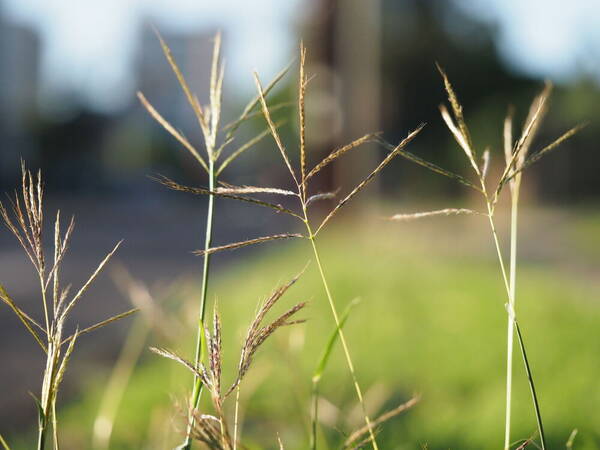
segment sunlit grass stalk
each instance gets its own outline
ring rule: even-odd
[[[54,450],[58,450],[59,446],[58,424],[56,403],[60,387],[76,342],[80,336],[135,313],[135,309],[111,317],[81,330],[77,327],[73,334],[63,339],[64,328],[70,314],[120,245],[120,241],[99,264],[87,280],[74,295],[69,295],[69,288],[61,288],[60,278],[61,266],[66,253],[74,227],[74,219],[72,219],[63,235],[61,229],[60,212],[57,213],[54,225],[54,236],[53,261],[46,257],[44,246],[44,226],[43,183],[40,171],[36,176],[27,170],[23,161],[21,193],[9,200],[12,207],[12,216],[0,201],[0,217],[7,228],[16,238],[35,268],[40,284],[40,294],[44,319],[43,326],[28,314],[13,300],[4,287],[0,283],[0,298],[15,314],[43,351],[46,359],[42,379],[41,394],[38,398],[32,394],[37,407],[38,417],[37,450],[44,450],[51,439]]]
[[[309,238],[314,256],[318,269],[322,284],[326,294],[330,308],[332,313],[343,350],[346,361],[352,380],[353,385],[362,410],[365,422],[369,430],[369,435],[373,449],[378,450],[378,446],[375,437],[369,416],[367,412],[362,391],[357,379],[356,373],[352,359],[336,306],[330,291],[321,260],[317,247],[316,242],[309,223],[307,219],[306,224]],[[316,415],[313,421],[317,420],[318,416]],[[315,440],[315,449],[316,447],[316,438]]]
[[[223,406],[228,397],[237,390],[251,367],[254,358],[258,350],[266,340],[280,328],[303,323],[305,319],[296,319],[296,314],[306,306],[306,302],[297,303],[272,321],[266,322],[266,317],[286,292],[299,279],[300,273],[287,283],[276,288],[266,300],[262,303],[249,327],[242,345],[236,378],[227,390],[222,387],[222,333],[221,322],[216,306],[214,310],[212,332],[207,329],[203,343],[205,347],[207,363],[202,361],[197,366],[165,348],[150,348],[157,354],[177,362],[200,377],[204,387],[208,391],[213,408],[213,414],[194,412],[194,426],[190,433],[192,438],[203,443],[209,448],[217,450],[233,450],[236,446],[233,441],[237,439],[237,426],[232,440]],[[237,424],[237,412],[235,418]]]
[[[10,450],[10,448],[8,444],[1,434],[0,435],[0,443],[2,446],[3,450]]]
[[[240,389],[239,384],[236,388],[236,393],[234,411],[234,419],[233,442],[233,450],[237,450],[237,441],[239,422],[239,416],[240,394]]]
[[[520,185],[520,174],[512,181],[511,188],[512,195],[511,200],[510,253],[510,275],[508,275],[494,219],[495,215],[495,202],[488,192],[485,181],[485,175],[472,158],[472,165],[480,181],[482,191],[486,204],[488,220],[508,301],[508,311],[507,361],[506,392],[505,441],[504,446],[506,450],[510,447],[511,402],[512,394],[512,368],[514,327],[516,320],[514,313],[516,277],[517,222],[518,216],[518,192]],[[526,354],[525,344],[520,331],[517,335],[523,358],[529,386],[532,394],[532,399],[541,442],[542,450],[545,450],[545,439],[539,403],[537,399],[534,381]]]
[[[376,134],[367,134],[333,151],[314,166],[311,170],[307,170],[307,156],[305,134],[305,92],[308,79],[304,71],[306,51],[302,44],[300,50],[300,72],[298,94],[298,109],[300,136],[299,150],[300,162],[300,176],[296,174],[284,144],[278,132],[278,125],[273,120],[265,98],[267,93],[287,69],[280,73],[264,90],[257,73],[254,74],[258,95],[243,112],[241,119],[233,123],[231,131],[240,120],[248,117],[254,105],[260,103],[269,133],[272,137],[295,186],[295,190],[279,188],[255,186],[235,186],[223,183],[217,188],[214,181],[207,187],[193,187],[182,185],[165,177],[156,178],[160,182],[171,189],[194,194],[231,199],[271,209],[276,212],[286,214],[300,221],[306,230],[306,235],[295,233],[281,233],[213,247],[209,247],[193,252],[198,255],[205,256],[222,251],[231,250],[281,239],[304,238],[310,241],[312,254],[317,264],[322,284],[336,325],[352,380],[364,417],[366,426],[360,430],[359,436],[369,435],[366,441],[370,441],[374,449],[378,449],[372,423],[367,414],[362,393],[345,335],[341,329],[341,321],[325,272],[316,242],[316,237],[335,215],[369,184],[396,156],[405,152],[404,147],[410,143],[423,128],[424,124],[420,125],[386,155],[376,168],[331,209],[318,225],[312,223],[309,216],[309,206],[319,201],[335,198],[337,191],[308,195],[309,181],[324,168],[349,151],[375,138]],[[248,196],[252,194],[269,195],[297,198],[299,212],[276,203]],[[178,134],[174,136],[188,148],[189,144]],[[173,128],[164,124],[159,116],[158,121],[173,134]],[[217,174],[230,162],[230,158],[225,159]],[[151,114],[156,117],[156,112],[147,106]],[[239,149],[232,156],[238,155]],[[204,326],[200,320],[199,327]],[[211,168],[206,167],[209,174]]]
[[[197,161],[207,174],[208,180],[208,192],[214,193],[219,189],[227,191],[227,188],[217,188],[219,175],[238,157],[263,139],[268,133],[264,131],[248,141],[243,143],[220,163],[219,161],[224,149],[234,141],[234,133],[246,121],[254,115],[253,110],[259,102],[257,96],[249,102],[236,120],[221,127],[222,92],[224,73],[224,65],[220,56],[221,38],[219,33],[215,36],[212,59],[210,77],[209,104],[203,106],[190,89],[169,48],[162,38],[158,36],[165,56],[175,75],[195,115],[204,139],[205,157],[151,105],[142,93],[138,93],[138,97],[151,116],[185,148]],[[204,248],[196,253],[203,256],[202,282],[200,295],[195,344],[194,367],[200,367],[206,357],[205,348],[205,315],[210,277],[211,243],[212,245],[215,202],[214,195],[210,195],[208,200],[205,230]],[[197,371],[192,371],[193,375],[192,391],[190,397],[185,439],[178,448],[187,450],[191,449],[192,433],[204,384]],[[265,90],[266,95],[288,70],[286,68],[277,74]],[[224,193],[223,197],[231,197]]]
[[[435,172],[456,180],[480,193],[484,198],[488,220],[508,301],[506,305],[508,314],[505,431],[504,449],[508,450],[510,445],[513,347],[515,330],[522,355],[535,413],[542,450],[546,448],[542,419],[531,368],[527,357],[524,339],[516,318],[515,307],[519,192],[522,172],[579,131],[584,125],[574,127],[535,153],[528,155],[529,149],[546,109],[546,102],[552,87],[548,82],[543,91],[534,99],[519,139],[514,144],[512,137],[512,116],[509,114],[504,123],[504,151],[506,165],[493,192],[487,189],[486,180],[490,157],[488,149],[483,152],[481,168],[476,159],[476,153],[463,114],[462,108],[444,71],[438,65],[453,113],[452,117],[444,105],[439,108],[443,119],[454,138],[465,154],[477,178],[479,186],[461,176],[441,168],[407,152],[400,153],[405,158]],[[511,201],[509,273],[508,274],[494,219],[494,213],[501,193],[506,184],[510,185]],[[410,214],[397,214],[390,219],[402,221],[438,215],[470,213],[473,211],[461,209],[446,209],[444,210]],[[381,140],[382,144],[389,149],[393,149],[392,145]]]
[[[203,350],[204,326],[209,277],[209,273],[211,254],[206,252],[203,257],[204,259],[202,277],[202,282],[196,342],[194,363],[197,368],[204,359]],[[206,226],[205,229],[205,251],[211,247],[214,210],[214,196],[209,196],[208,200]],[[195,410],[198,406],[202,389],[202,382],[199,376],[195,373],[193,383],[193,387],[190,407]],[[209,190],[214,190],[216,176],[215,178],[214,162],[211,157],[208,165],[209,169],[208,173],[209,183]],[[191,433],[193,426],[193,416],[188,424],[188,428],[186,432],[186,438],[183,445],[184,450],[191,448]]]
[[[312,379],[311,395],[312,399],[311,430],[310,442],[309,443],[311,450],[316,450],[317,446],[317,432],[319,412],[318,411],[320,381],[324,373],[334,346],[339,335],[339,331],[345,324],[353,307],[360,302],[358,298],[349,303],[339,320],[339,325],[335,327],[333,333],[331,334],[313,374]]]
[[[518,323],[514,317],[514,312],[511,317],[517,333],[518,341],[523,359],[529,386],[536,415],[536,421],[540,437],[540,441],[542,450],[547,448],[541,412],[536,391],[530,364],[527,355],[521,330]]]
[[[519,195],[519,187],[515,181],[515,186],[511,191],[511,211],[510,234],[510,256],[509,279],[509,308],[514,311],[516,308],[516,272],[517,250],[518,215]],[[507,324],[507,351],[506,374],[506,398],[505,439],[504,446],[505,450],[509,450],[510,444],[512,389],[513,361],[514,333],[514,321],[509,313]]]
[[[523,335],[518,324],[515,312],[518,216],[519,196],[522,172],[527,167],[540,159],[543,155],[574,134],[581,127],[575,127],[532,156],[528,156],[529,148],[545,112],[547,100],[552,86],[548,83],[541,94],[534,99],[519,140],[513,144],[512,139],[512,118],[510,113],[504,124],[504,149],[506,165],[494,193],[491,196],[486,187],[485,177],[489,157],[484,153],[484,169],[480,170],[475,160],[475,154],[462,113],[462,109],[444,72],[440,68],[454,113],[454,118],[459,125],[457,128],[444,107],[442,110],[442,115],[446,123],[465,152],[481,183],[481,190],[486,203],[490,227],[508,300],[506,396],[505,427],[505,436],[504,449],[508,450],[510,446],[513,348],[515,328],[524,364],[533,404],[542,450],[546,450],[546,443],[541,412],[531,368],[527,355]],[[506,184],[510,186],[511,202],[509,275],[507,271],[494,220],[494,213],[501,191]]]
[[[307,233],[305,237],[309,239],[313,255],[318,267],[320,277],[339,335],[347,365],[352,378],[353,385],[362,410],[365,422],[368,428],[371,442],[374,449],[379,450],[368,414],[365,407],[363,394],[357,379],[353,363],[344,333],[342,329],[336,305],[330,290],[315,240],[317,233],[340,208],[365,186],[389,161],[391,157],[384,162],[365,180],[360,184],[343,200],[337,205],[321,223],[314,233],[313,231],[308,212],[308,206],[310,199],[307,194],[307,180],[343,152],[339,152],[329,159],[325,159],[311,171],[307,173],[306,168],[305,127],[305,91],[308,80],[304,70],[306,53],[305,47],[301,44],[300,51],[300,72],[298,94],[298,105],[300,140],[299,150],[300,156],[300,178],[298,178],[291,164],[285,147],[272,120],[263,92],[258,75],[255,73],[255,81],[258,89],[264,116],[281,155],[297,189],[296,194],[302,207],[302,216],[299,217],[305,225]]]

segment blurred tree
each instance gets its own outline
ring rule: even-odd
[[[345,114],[340,129],[332,133],[329,147],[365,132],[383,129],[388,139],[396,143],[420,122],[428,122],[428,127],[412,145],[412,150],[426,158],[459,171],[465,166],[461,155],[442,123],[436,107],[445,99],[441,78],[435,68],[435,61],[445,68],[465,108],[465,114],[473,132],[476,146],[481,149],[489,145],[499,158],[501,153],[502,122],[510,103],[516,107],[517,125],[524,119],[529,103],[545,81],[523,76],[506,67],[498,55],[496,30],[486,22],[480,22],[468,15],[452,1],[432,0],[382,0],[378,2],[340,2],[336,0],[315,0],[305,31],[313,64],[326,65],[335,75],[329,88],[338,99]],[[576,150],[591,147],[600,130],[591,126],[536,168],[537,179],[552,179],[551,187],[531,190],[553,199],[560,193],[575,199],[595,198],[600,191],[600,182],[593,169],[598,166],[600,155]],[[556,87],[549,115],[540,134],[539,144],[543,144],[579,121],[594,120],[600,107],[600,94],[597,83],[583,81],[576,84]],[[408,164],[396,163],[383,173],[384,183],[398,187],[411,186],[406,192],[425,194],[441,191],[451,195],[463,192],[459,186],[445,179],[428,176]],[[370,150],[364,150],[342,168],[351,180],[365,170]]]

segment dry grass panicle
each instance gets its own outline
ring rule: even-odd
[[[61,268],[74,228],[74,220],[72,217],[65,231],[61,233],[61,222],[60,211],[56,215],[53,240],[54,246],[52,258],[47,257],[44,250],[44,228],[43,181],[40,171],[35,175],[25,167],[23,161],[21,191],[10,200],[12,215],[0,201],[0,215],[4,224],[16,238],[36,270],[40,288],[42,324],[38,322],[29,314],[25,312],[0,283],[0,299],[8,305],[45,354],[46,360],[40,396],[34,397],[38,408],[38,450],[45,449],[49,429],[53,431],[52,440],[54,449],[59,448],[58,425],[56,411],[57,396],[69,361],[79,336],[98,329],[137,312],[135,308],[108,318],[81,330],[78,325],[74,334],[64,337],[65,325],[72,311],[118,248],[121,242],[116,245],[101,262],[78,291],[70,298],[70,285],[62,287]]]
[[[299,277],[299,274],[287,283],[277,288],[260,307],[251,323],[241,348],[240,359],[234,381],[224,393],[221,386],[222,380],[222,325],[216,306],[213,315],[213,323],[212,332],[205,328],[205,339],[208,364],[202,362],[195,364],[167,349],[150,347],[154,353],[177,362],[197,376],[210,393],[213,410],[213,414],[200,413],[196,408],[190,405],[190,413],[193,417],[190,436],[206,445],[212,449],[235,449],[238,441],[237,430],[237,416],[239,396],[236,397],[236,407],[235,428],[232,436],[230,430],[229,421],[223,409],[223,403],[235,390],[239,390],[243,379],[253,363],[253,359],[257,351],[274,332],[285,326],[303,323],[304,319],[293,319],[294,316],[306,306],[307,302],[301,302],[294,305],[271,322],[263,324],[267,315]]]
[[[275,187],[261,188],[249,186],[241,187],[224,186],[216,189],[212,183],[214,179],[209,175],[209,186],[193,188],[181,185],[174,181],[164,178],[159,180],[170,188],[200,195],[208,195],[211,201],[218,197],[252,203],[291,215],[297,219],[306,230],[306,234],[292,233],[283,233],[220,246],[211,247],[208,239],[205,248],[195,252],[207,258],[214,253],[285,238],[296,237],[308,239],[321,276],[323,286],[336,326],[336,332],[339,336],[358,399],[363,409],[365,421],[373,448],[378,449],[374,434],[364,407],[362,392],[356,377],[354,367],[343,331],[340,326],[340,318],[321,263],[315,238],[334,216],[359,193],[398,155],[410,155],[404,148],[423,130],[424,124],[419,126],[397,145],[391,146],[390,151],[374,170],[373,170],[340,201],[336,204],[322,220],[315,224],[310,211],[312,205],[318,200],[333,199],[334,193],[317,193],[311,194],[309,181],[324,168],[351,150],[367,142],[380,139],[378,134],[367,134],[349,144],[334,150],[310,170],[307,169],[309,152],[307,146],[305,136],[306,131],[305,102],[308,79],[305,71],[306,57],[306,49],[301,44],[298,90],[298,115],[300,134],[298,149],[300,163],[299,174],[292,164],[288,150],[281,137],[272,117],[266,96],[273,83],[264,88],[257,73],[253,74],[258,93],[257,99],[245,110],[240,120],[248,114],[256,103],[260,104],[267,127],[286,168],[295,186],[295,191]],[[248,196],[248,194],[276,194],[292,196],[298,199],[298,206],[296,210]],[[251,356],[253,348],[250,344],[246,353]],[[260,335],[250,342],[260,342]],[[461,176],[456,176],[458,180],[463,180]],[[465,185],[470,183],[464,179]],[[268,333],[268,328],[262,331]]]
[[[438,65],[451,106],[452,116],[444,105],[440,106],[441,115],[448,128],[467,158],[477,182],[473,183],[461,176],[447,171],[412,155],[403,154],[404,157],[435,172],[455,179],[479,192],[482,197],[487,212],[481,214],[487,217],[507,296],[508,325],[507,338],[506,407],[504,449],[508,450],[510,446],[511,423],[512,369],[513,341],[515,334],[520,348],[531,393],[542,449],[546,448],[542,418],[531,368],[528,360],[522,331],[518,324],[515,306],[516,294],[517,229],[519,194],[522,172],[579,131],[584,125],[575,126],[548,145],[537,151],[532,153],[530,149],[547,109],[548,100],[551,90],[551,85],[547,83],[542,91],[533,101],[518,140],[513,143],[513,128],[512,110],[510,110],[503,124],[503,145],[505,166],[496,184],[490,189],[486,177],[490,161],[489,150],[483,153],[481,167],[476,159],[477,153],[473,145],[464,117],[462,107],[445,72]],[[511,205],[511,220],[509,264],[507,268],[495,222],[497,204],[503,189],[508,183],[510,187]],[[474,212],[463,208],[450,208],[444,210],[395,215],[390,219],[401,221],[440,215],[453,215]],[[387,148],[393,147],[382,141]]]

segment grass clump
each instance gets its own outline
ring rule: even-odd
[[[160,175],[154,178],[170,189],[208,197],[203,247],[194,252],[204,259],[193,341],[194,358],[185,357],[161,344],[150,347],[153,352],[184,367],[194,381],[184,409],[185,429],[179,449],[191,449],[193,440],[210,449],[231,450],[253,447],[265,433],[261,426],[250,427],[242,442],[241,388],[259,348],[281,328],[305,322],[295,317],[307,304],[300,301],[270,320],[266,319],[300,275],[275,289],[257,309],[242,341],[239,361],[227,381],[229,362],[225,359],[222,318],[215,301],[212,318],[206,318],[212,255],[272,241],[300,239],[307,243],[319,277],[312,284],[323,292],[328,302],[314,302],[334,318],[332,324],[317,313],[317,318],[328,332],[324,343],[313,339],[311,351],[288,359],[298,370],[298,379],[311,379],[297,389],[297,411],[274,423],[271,443],[282,449],[287,439],[279,435],[279,426],[287,420],[305,421],[304,438],[312,450],[333,445],[347,450],[369,446],[378,450],[381,442],[399,443],[412,436],[424,445],[456,445],[459,449],[478,444],[479,423],[496,423],[500,405],[505,403],[504,450],[539,445],[544,450],[557,442],[555,434],[548,440],[522,326],[533,311],[547,318],[548,311],[537,305],[517,320],[516,305],[517,244],[520,190],[523,172],[582,128],[573,128],[537,152],[529,151],[546,110],[550,84],[534,99],[518,140],[514,141],[512,114],[504,120],[504,166],[497,182],[489,183],[491,159],[489,149],[479,153],[474,145],[461,106],[446,74],[439,68],[451,107],[440,106],[442,118],[466,157],[474,179],[454,173],[405,150],[425,126],[421,124],[397,144],[389,144],[376,133],[369,133],[335,150],[309,168],[306,128],[305,100],[309,79],[306,73],[306,48],[300,46],[297,104],[299,139],[294,157],[289,152],[271,115],[274,110],[289,104],[268,105],[266,95],[287,71],[287,67],[264,89],[258,74],[254,74],[257,93],[235,121],[221,125],[224,66],[220,57],[221,39],[216,35],[212,57],[208,105],[202,105],[190,89],[166,43],[159,37],[162,49],[194,113],[203,136],[204,151],[200,151],[161,115],[140,92],[137,96],[151,116],[191,154],[207,177],[206,186],[190,187]],[[461,333],[465,326],[484,334],[489,326],[501,325],[497,312],[486,306],[472,307],[464,298],[463,287],[455,280],[471,278],[469,286],[487,295],[494,276],[488,269],[485,276],[469,277],[472,266],[446,269],[442,292],[449,304],[441,315],[439,299],[424,299],[426,288],[417,282],[405,279],[400,286],[393,258],[389,256],[389,244],[366,234],[360,260],[369,261],[381,284],[367,277],[364,263],[348,267],[347,245],[338,243],[327,259],[344,268],[345,282],[335,282],[322,255],[330,240],[322,239],[333,218],[398,156],[457,181],[480,195],[486,210],[451,208],[392,216],[391,220],[402,222],[431,217],[465,215],[486,216],[506,294],[507,327],[505,380],[499,382],[500,363],[490,350],[505,343],[490,337],[489,348]],[[74,226],[73,219],[62,234],[59,212],[55,220],[53,261],[49,263],[43,249],[43,192],[41,174],[35,176],[23,166],[21,193],[11,200],[12,214],[0,203],[0,216],[24,249],[36,270],[40,283],[42,321],[25,312],[0,284],[0,296],[47,356],[40,396],[35,398],[38,409],[38,450],[44,450],[51,429],[54,449],[59,447],[56,400],[65,371],[78,337],[134,313],[139,307],[149,315],[132,329],[106,389],[94,429],[94,447],[108,448],[119,408],[151,331],[158,331],[162,341],[177,345],[176,336],[164,331],[166,320],[156,321],[161,314],[147,288],[121,271],[121,282],[136,307],[64,337],[66,319],[120,245],[111,250],[73,297],[60,281],[61,266]],[[216,199],[237,200],[293,217],[298,227],[286,232],[220,245],[212,244]],[[389,152],[365,178],[320,216],[313,205],[336,199],[339,191],[315,192],[312,182],[324,169],[350,151],[371,140],[382,144]],[[240,155],[267,137],[271,136],[288,175],[291,188],[229,184],[220,179],[223,171]],[[377,396],[378,385],[364,391],[357,372],[345,330],[352,326],[377,328],[380,336],[357,341],[363,358],[377,349],[386,358],[364,371],[379,382],[383,369],[399,388],[393,392],[384,388],[374,406],[367,401]],[[524,386],[530,390],[538,436],[529,433],[527,438],[512,442],[513,427],[522,432],[527,425],[513,425],[513,390],[522,393]],[[380,426],[419,403],[420,395],[407,396],[408,386],[424,387],[439,403],[388,431]],[[357,326],[350,319],[355,300],[340,314],[337,297],[354,298],[362,275],[362,290],[374,292],[384,301],[371,303]],[[507,259],[497,229],[499,199],[507,186],[510,193],[510,251]],[[417,422],[435,415],[442,430],[453,420],[468,417],[469,428],[458,437],[447,430],[434,437],[413,433],[413,428],[433,432]],[[239,127],[253,116],[262,116],[266,123],[265,131],[229,151]],[[353,400],[344,399],[344,393],[327,393],[341,388],[324,375],[338,364],[347,368]],[[413,348],[390,345],[390,336],[401,342],[421,342],[430,357],[423,362]],[[513,357],[515,337],[523,360],[523,379],[513,379]],[[269,404],[275,383],[265,383],[259,404]],[[412,282],[410,302],[390,302]],[[576,430],[560,442],[572,449]],[[420,266],[426,274],[436,263],[429,260]],[[491,391],[481,387],[482,378],[494,382]],[[456,340],[469,349],[463,354],[456,351]],[[357,402],[353,411],[340,413],[350,402]],[[352,236],[353,250],[360,248],[359,237]],[[285,402],[280,411],[292,411],[292,402]],[[402,275],[416,277],[416,273],[407,268]],[[540,352],[539,335],[532,348]],[[343,354],[333,352],[339,340]],[[295,260],[301,249],[297,249],[287,261]],[[207,393],[206,406],[201,403],[203,391]],[[322,353],[315,367],[316,348]],[[446,357],[447,374],[440,370]],[[245,295],[250,289],[250,281],[243,286]],[[157,372],[152,371],[152,383],[156,383]],[[554,425],[558,414],[550,414]],[[0,445],[9,446],[1,436]],[[407,362],[398,370],[398,361]],[[434,332],[444,337],[432,339]]]
[[[584,125],[574,127],[552,142],[536,152],[530,154],[530,147],[544,115],[551,88],[549,82],[544,89],[533,101],[519,139],[513,142],[512,131],[512,116],[510,112],[504,123],[504,153],[505,165],[500,177],[495,185],[490,186],[487,180],[491,152],[487,149],[481,154],[480,162],[464,117],[462,107],[445,72],[438,65],[452,110],[452,117],[445,105],[439,106],[442,118],[456,141],[465,154],[477,181],[476,183],[409,155],[403,155],[408,159],[439,173],[455,179],[478,192],[482,196],[487,211],[482,213],[468,209],[448,209],[410,214],[397,214],[390,219],[403,221],[441,215],[476,214],[487,216],[503,282],[507,296],[506,310],[508,314],[505,435],[504,449],[508,450],[511,445],[511,417],[513,344],[515,333],[523,360],[536,418],[541,449],[547,448],[541,412],[531,367],[527,354],[522,331],[517,320],[516,309],[516,281],[518,214],[519,198],[522,172],[579,131]],[[508,270],[496,226],[496,209],[501,193],[508,184],[511,198],[510,219],[510,249]],[[383,142],[390,150],[392,145]],[[522,447],[531,441],[527,440]]]
[[[116,245],[99,264],[87,280],[74,295],[70,295],[71,285],[63,286],[61,280],[61,269],[74,228],[74,217],[70,220],[64,234],[61,229],[60,211],[57,212],[54,224],[54,249],[52,259],[47,257],[44,247],[44,233],[43,180],[40,172],[35,175],[27,170],[23,161],[21,192],[10,199],[13,216],[0,201],[0,215],[4,224],[16,238],[34,267],[39,280],[42,321],[36,320],[19,305],[0,283],[0,298],[13,312],[41,349],[46,359],[40,395],[31,394],[37,406],[38,418],[38,430],[37,449],[42,450],[46,447],[49,431],[52,430],[52,444],[54,449],[59,449],[59,438],[56,405],[59,390],[76,343],[80,336],[98,329],[135,313],[135,308],[82,329],[77,326],[76,331],[66,337],[65,326],[72,312],[118,248],[121,242]],[[4,448],[9,447],[2,439]]]
[[[425,125],[420,125],[398,144],[393,147],[388,155],[380,162],[378,166],[331,209],[326,216],[316,223],[310,212],[311,207],[315,202],[336,197],[334,193],[312,193],[310,180],[324,168],[349,151],[376,137],[376,134],[368,134],[340,148],[334,150],[310,170],[307,169],[307,161],[305,113],[305,96],[308,78],[305,72],[306,50],[301,44],[300,55],[298,93],[298,115],[300,135],[298,149],[300,164],[299,173],[293,166],[286,147],[281,138],[266,100],[266,93],[256,72],[254,77],[263,116],[280,155],[294,185],[294,190],[271,187],[225,185],[218,188],[210,185],[206,187],[191,187],[182,185],[165,177],[157,179],[171,189],[202,195],[208,195],[212,199],[216,197],[232,199],[261,206],[292,216],[300,222],[305,230],[305,234],[297,233],[285,233],[256,238],[215,247],[207,247],[195,253],[206,257],[220,251],[234,249],[275,240],[291,238],[301,238],[309,241],[313,257],[317,265],[326,297],[336,326],[336,333],[339,337],[358,400],[361,406],[371,445],[374,449],[378,449],[374,430],[364,405],[363,393],[357,378],[349,347],[341,325],[340,316],[325,274],[325,270],[319,252],[316,238],[334,216],[371,182],[421,131]],[[264,194],[296,198],[298,205],[296,211],[249,195]],[[316,446],[316,436],[313,431],[312,441]],[[317,417],[313,417],[313,422],[317,421]],[[317,426],[313,424],[312,430]]]
[[[210,77],[209,104],[204,107],[190,89],[167,44],[157,33],[164,54],[174,73],[197,120],[204,139],[205,156],[164,118],[151,104],[142,93],[138,91],[138,98],[152,117],[184,147],[197,161],[208,177],[208,192],[215,192],[219,176],[235,159],[258,143],[268,134],[267,130],[239,146],[225,158],[224,151],[234,142],[237,129],[254,114],[252,112],[258,103],[258,97],[248,103],[238,118],[222,127],[221,122],[224,70],[224,65],[221,60],[221,34],[215,35]],[[206,357],[202,352],[204,335],[206,306],[210,274],[210,263],[214,216],[214,196],[210,195],[208,202],[205,229],[204,250],[200,253],[204,258],[194,361],[194,367],[198,367]],[[191,435],[195,420],[195,411],[199,403],[203,385],[200,377],[195,372],[189,410],[186,437],[180,448],[185,449],[191,448]],[[265,91],[270,91],[288,70],[285,69],[275,76]]]
[[[392,424],[380,428],[377,437],[380,448],[414,449],[427,442],[429,449],[456,449],[475,450],[502,445],[505,385],[503,357],[506,345],[503,290],[489,288],[498,282],[497,263],[486,247],[487,230],[479,226],[479,216],[422,222],[391,223],[350,218],[327,229],[320,250],[328,264],[328,276],[339,300],[361,295],[344,326],[365,387],[372,385],[385,394],[384,404],[374,403],[376,389],[365,389],[368,412],[374,417],[409,400],[415,391],[422,394],[420,403]],[[575,425],[579,430],[573,449],[593,450],[600,446],[600,422],[594,411],[600,396],[596,389],[596,355],[600,350],[600,312],[593,300],[599,282],[565,271],[561,263],[524,257],[519,266],[519,293],[524,300],[519,307],[520,323],[527,324],[527,342],[531,363],[540,376],[535,383],[540,393],[548,448],[563,448]],[[299,299],[313,298],[305,314],[307,324],[277,332],[261,350],[241,386],[238,430],[248,448],[276,448],[275,434],[279,433],[286,449],[309,449],[312,375],[333,329],[328,304],[313,297],[323,287],[316,267],[313,263],[288,294]],[[306,252],[303,241],[297,240],[284,247],[266,246],[231,263],[213,279],[223,325],[224,378],[229,386],[237,370],[238,342],[242,342],[257,308],[252,299],[262,297]],[[174,446],[184,430],[174,431],[165,442],[151,437],[173,429],[172,393],[188,388],[182,377],[189,371],[159,358],[145,357],[137,367],[116,420],[111,449],[147,448],[158,449]],[[362,422],[343,354],[333,350],[319,385],[319,448],[338,448]],[[98,401],[96,393],[105,382],[97,370],[96,379],[88,381],[85,396],[61,411],[64,437],[90,431]],[[527,439],[537,427],[528,398],[528,387],[522,364],[515,364],[512,434]],[[189,295],[200,283],[190,277],[178,282],[183,291],[168,299],[170,304],[193,302]],[[168,345],[161,337],[155,341],[179,352],[193,336],[190,330]],[[564,221],[555,236],[564,236],[575,230],[575,225]],[[231,426],[234,422],[233,395],[226,403]],[[542,251],[543,242],[531,242],[528,253]],[[532,232],[529,219],[521,227],[525,236]],[[347,242],[353,240],[353,258],[347,257]],[[411,261],[398,272],[398,260]],[[78,448],[86,448],[88,440],[81,440]]]

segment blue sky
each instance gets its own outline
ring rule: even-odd
[[[95,108],[108,110],[119,107],[133,88],[132,71],[135,37],[143,20],[149,20],[160,29],[223,29],[226,36],[225,48],[229,81],[244,89],[251,89],[251,71],[256,68],[267,77],[289,60],[297,44],[297,28],[310,4],[310,0],[106,0],[4,0],[4,13],[14,20],[34,26],[42,36],[42,76],[46,93],[70,90],[83,95]],[[600,79],[600,3],[596,0],[525,0],[455,0],[466,12],[496,25],[499,33],[499,49],[503,58],[515,70],[561,82],[576,77],[584,71]]]
[[[301,0],[217,0],[171,0],[162,2],[150,0],[5,0],[4,11],[12,20],[34,26],[42,36],[42,76],[46,93],[54,91],[73,90],[83,95],[98,109],[111,109],[119,106],[133,86],[132,75],[135,38],[141,24],[148,21],[161,30],[211,29],[220,28],[225,32],[224,52],[227,58],[227,75],[232,82],[246,84],[252,89],[252,70],[257,69],[266,76],[277,71],[294,52],[297,44],[294,29],[300,17],[298,13]]]

